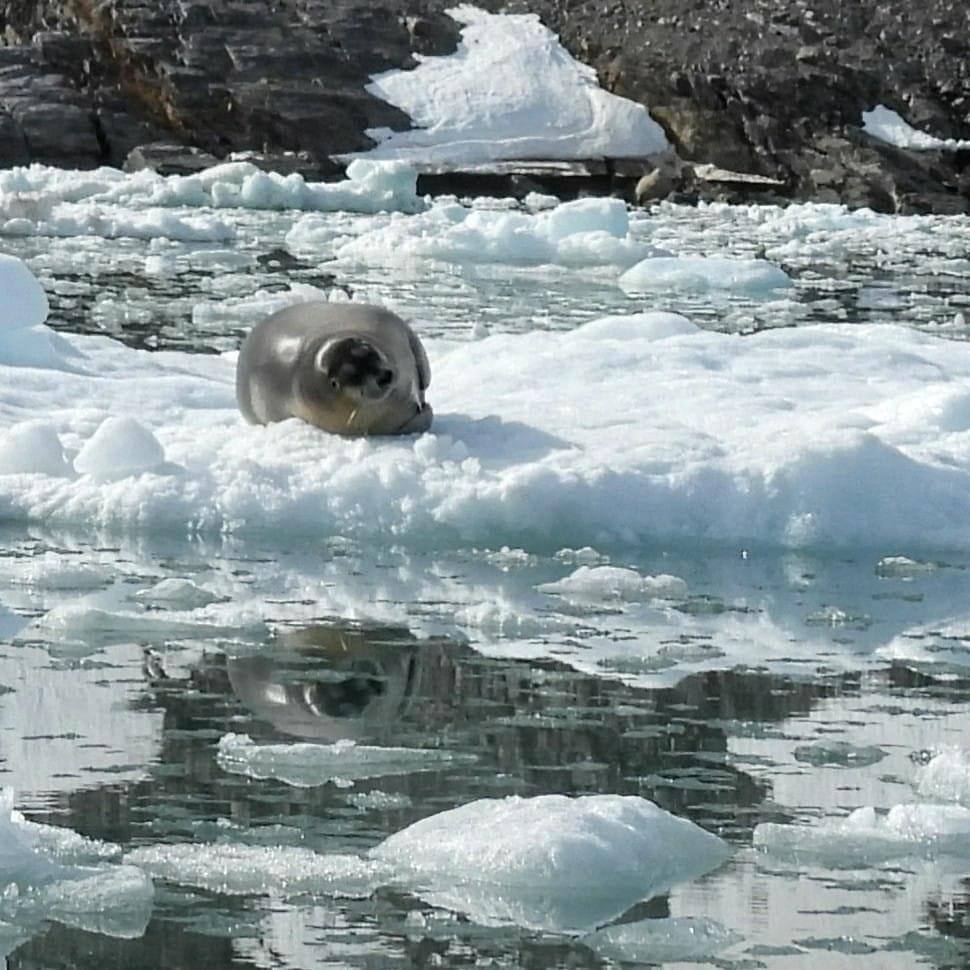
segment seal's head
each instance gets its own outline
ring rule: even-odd
[[[324,429],[339,434],[365,434],[373,418],[371,410],[382,405],[395,386],[396,372],[383,354],[373,344],[360,337],[349,336],[323,340],[315,351],[304,356],[306,364],[295,373],[294,413]]]

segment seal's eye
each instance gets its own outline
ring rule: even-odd
[[[336,377],[331,377],[329,381],[330,385],[333,390],[340,390],[340,383]]]

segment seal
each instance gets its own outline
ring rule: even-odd
[[[430,381],[430,368],[425,350],[410,326],[397,315],[381,307],[352,303],[311,302],[287,307],[256,324],[240,348],[236,371],[237,404],[248,423],[266,424],[297,417],[328,432],[350,436],[407,434],[428,431],[434,414],[423,398]]]

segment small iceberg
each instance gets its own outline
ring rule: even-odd
[[[90,931],[131,939],[143,935],[150,915],[153,897],[153,884],[144,872],[131,866],[103,862],[107,858],[116,858],[120,851],[117,846],[86,839],[69,830],[28,822],[12,808],[13,792],[4,788],[0,792],[0,925],[30,937],[48,919]]]
[[[970,758],[965,750],[949,749],[937,753],[924,768],[918,781],[917,790],[921,796],[940,801],[961,803],[970,807]]]
[[[843,819],[827,820],[811,826],[771,823],[762,823],[755,828],[753,840],[755,846],[774,855],[802,860],[811,859],[835,868],[877,864],[891,859],[913,856],[933,857],[947,855],[970,858],[970,809],[959,805],[918,804],[898,804],[885,813],[880,813],[872,806],[860,807]]]
[[[529,798],[482,799],[422,820],[393,835],[371,851],[370,858],[389,865],[428,902],[464,913],[480,924],[513,923],[527,928],[586,932],[624,913],[631,905],[719,866],[731,853],[722,839],[640,797],[605,795],[575,797],[548,795]]]
[[[792,280],[782,269],[762,259],[741,259],[717,257],[684,256],[680,257],[649,257],[636,264],[619,277],[619,286],[629,292],[635,292],[672,289],[696,293],[706,293],[712,290],[739,292],[751,297],[759,295],[772,296],[776,290],[792,287]]]

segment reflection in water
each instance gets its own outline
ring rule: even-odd
[[[801,680],[748,668],[700,671],[671,686],[646,689],[580,672],[555,660],[523,661],[486,658],[464,644],[445,638],[418,639],[404,628],[320,623],[302,628],[283,628],[263,649],[214,649],[200,654],[192,664],[167,676],[163,656],[149,654],[139,708],[162,720],[160,749],[146,776],[73,791],[46,818],[93,836],[129,844],[227,839],[245,843],[302,845],[323,852],[362,851],[414,820],[483,796],[599,792],[642,795],[744,847],[755,823],[792,817],[773,802],[779,777],[763,770],[765,750],[784,747],[799,772],[795,740],[786,741],[784,731],[834,705],[852,706],[868,687],[857,673]],[[417,966],[452,965],[459,960],[491,959],[498,966],[566,967],[604,965],[586,943],[545,937],[511,928],[485,931],[407,894],[385,888],[369,899],[279,904],[160,885],[152,920],[142,940],[117,940],[53,924],[9,956],[9,968],[43,965],[161,967],[207,965],[214,968],[261,966],[375,965],[374,959]],[[272,779],[258,781],[221,771],[214,755],[218,739],[230,731],[263,742],[354,740],[361,743],[439,749],[476,758],[419,772],[359,780],[350,790],[333,783],[298,789]],[[703,892],[700,884],[635,906],[621,921],[687,916],[682,900]],[[919,687],[895,665],[880,689],[947,697],[948,688],[922,673]],[[959,936],[953,898],[928,904],[928,916],[943,934]],[[720,912],[707,915],[730,925]]]

